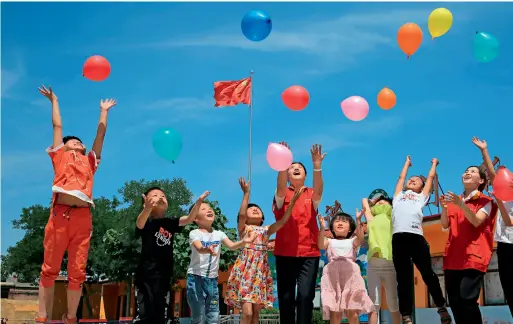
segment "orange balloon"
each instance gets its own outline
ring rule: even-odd
[[[395,93],[390,89],[386,87],[385,86],[378,94],[377,98],[377,102],[380,108],[387,110],[392,109],[396,104],[397,99]]]
[[[398,29],[397,39],[400,49],[406,54],[408,58],[416,52],[419,48],[422,42],[422,38],[423,34],[421,28],[417,24],[413,23],[406,23]]]

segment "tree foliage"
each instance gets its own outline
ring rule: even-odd
[[[95,200],[95,207],[92,211],[93,215],[93,233],[87,268],[88,280],[97,281],[102,276],[112,280],[120,281],[128,279],[133,275],[139,261],[141,245],[140,239],[135,237],[135,227],[136,219],[142,207],[141,195],[148,187],[157,186],[163,189],[166,194],[169,203],[168,216],[179,217],[186,214],[192,202],[192,194],[183,179],[176,178],[172,180],[147,181],[143,180],[127,182],[112,199],[102,197]],[[1,274],[3,279],[14,273],[18,274],[18,282],[34,282],[38,280],[43,258],[43,243],[44,231],[50,212],[50,208],[39,205],[23,208],[19,219],[13,221],[13,228],[26,231],[24,237],[12,247],[8,248],[7,253],[1,260]],[[182,233],[174,236],[174,267],[173,280],[185,278],[187,269],[190,259],[190,247],[188,243],[188,233],[195,228],[196,224],[190,224],[183,229]],[[216,201],[210,202],[216,213],[214,228],[225,232],[232,240],[236,240],[236,231],[225,227],[227,221]],[[235,260],[236,252],[230,251],[223,247],[220,264],[221,270],[227,270],[228,265]],[[67,265],[65,257],[61,270],[65,273]]]

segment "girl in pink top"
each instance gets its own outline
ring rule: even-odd
[[[337,213],[331,220],[329,228],[335,239],[329,239],[325,237],[325,222],[323,217],[319,215],[318,218],[320,225],[318,240],[318,245],[320,249],[327,249],[328,260],[328,264],[324,266],[321,281],[321,299],[323,311],[323,318],[330,321],[330,324],[340,324],[344,314],[350,324],[358,324],[360,314],[368,314],[376,311],[374,304],[368,295],[363,277],[361,276],[360,267],[355,263],[357,250],[364,238],[364,232],[362,226],[361,219],[363,212],[356,212],[357,225],[350,215],[342,212]],[[375,321],[368,324],[377,324]]]

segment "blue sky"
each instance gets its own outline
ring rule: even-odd
[[[511,137],[513,78],[512,3],[505,3],[237,3],[2,3],[2,93],[2,239],[2,254],[24,234],[12,229],[11,221],[20,216],[21,208],[36,204],[48,204],[53,173],[50,160],[44,151],[52,139],[50,104],[36,91],[39,84],[52,85],[60,100],[65,133],[79,135],[90,148],[95,133],[101,98],[114,97],[119,105],[111,112],[101,167],[96,175],[94,195],[111,197],[127,180],[183,177],[196,196],[209,189],[234,227],[241,196],[237,178],[247,175],[248,129],[248,109],[244,106],[214,109],[212,82],[241,79],[254,69],[253,201],[263,206],[269,223],[276,175],[266,164],[265,153],[268,143],[284,140],[290,143],[296,159],[304,161],[311,171],[309,146],[320,142],[328,153],[323,168],[325,183],[323,206],[338,199],[349,212],[360,206],[360,199],[376,188],[392,191],[406,155],[411,154],[413,162],[411,173],[427,173],[432,156],[440,159],[439,174],[444,190],[461,191],[460,177],[466,166],[481,163],[480,154],[470,141],[473,135],[486,138],[492,154],[500,156],[504,165],[513,159]],[[160,159],[152,150],[151,135],[160,127],[174,127],[183,135],[183,150],[175,165]],[[265,10],[273,20],[273,32],[264,42],[252,43],[244,38],[240,30],[240,20],[246,12],[254,9]],[[396,43],[397,29],[405,22],[417,22],[424,30],[424,41],[418,52],[408,62]],[[488,64],[477,63],[472,54],[472,41],[476,30],[494,34],[501,43],[499,58]],[[454,25],[447,35],[432,42],[427,31],[427,16],[436,7],[447,7],[454,14]],[[105,82],[95,83],[82,79],[81,70],[85,58],[95,54],[104,55],[112,64],[112,74]],[[281,102],[281,91],[294,83],[307,87],[311,96],[310,106],[300,113],[287,110]],[[371,106],[369,117],[361,122],[349,122],[340,111],[340,102],[353,94],[366,98]],[[386,85],[396,92],[399,104],[391,111],[382,111],[376,104],[376,95]]]

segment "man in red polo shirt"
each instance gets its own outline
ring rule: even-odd
[[[478,166],[470,166],[465,171],[462,178],[464,188],[463,197],[450,192],[441,198],[442,208],[441,219],[442,227],[449,230],[449,235],[444,254],[443,268],[445,276],[445,283],[449,302],[456,324],[483,324],[478,302],[484,277],[491,259],[493,250],[493,233],[497,210],[497,206],[491,198],[482,193],[487,183],[486,174]]]
[[[276,234],[274,253],[276,262],[278,297],[280,313],[280,322],[288,324],[296,323],[301,324],[312,324],[313,300],[315,296],[315,289],[316,279],[319,263],[320,251],[317,245],[318,228],[316,218],[318,207],[322,197],[323,185],[322,170],[321,166],[326,153],[322,154],[322,146],[315,144],[311,150],[312,160],[314,168],[313,183],[313,188],[307,188],[299,198],[294,207],[291,218]],[[273,202],[273,211],[277,220],[281,219],[290,202],[296,188],[304,186],[307,173],[304,165],[300,162],[293,162],[289,169],[278,173],[277,188]],[[297,322],[295,311],[297,305]],[[297,287],[297,302],[296,299],[296,285]],[[286,143],[280,143],[286,146]]]

